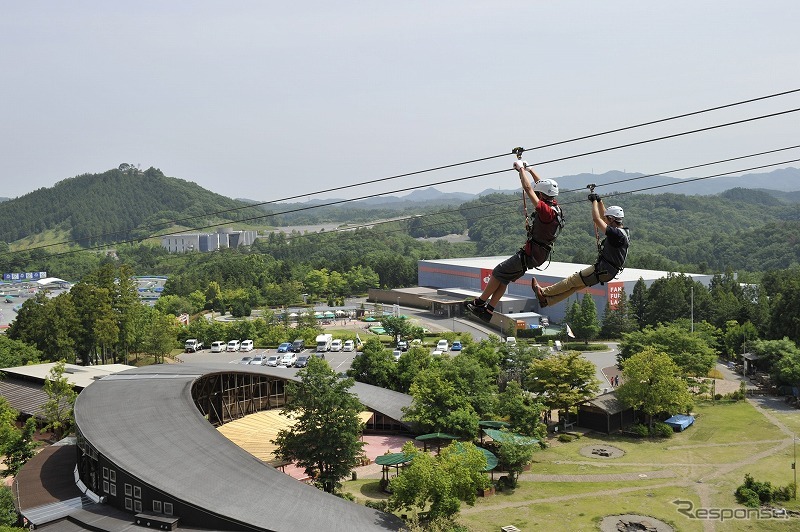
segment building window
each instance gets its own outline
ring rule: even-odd
[[[163,509],[165,514],[170,516],[173,515],[173,504],[171,503],[165,502],[163,505]]]
[[[139,486],[134,486],[134,498],[140,499],[141,497],[141,487]]]
[[[141,513],[142,511],[142,502],[138,500],[134,500],[134,511],[138,513]]]
[[[103,491],[106,493],[110,492],[109,491],[109,482],[104,480],[103,483]]]
[[[115,482],[116,482],[116,471],[114,470],[109,470],[109,475],[110,475],[109,479],[112,483]]]
[[[133,507],[133,502],[131,498],[126,498],[125,501],[125,509],[130,511]]]
[[[109,477],[109,470],[107,467],[103,467],[102,470],[102,474],[104,479],[108,479]]]
[[[153,511],[156,513],[161,513],[162,509],[162,505],[161,501],[155,501],[154,499],[153,504]]]
[[[126,482],[124,486],[125,496],[130,497],[132,494],[132,485],[127,483]]]
[[[115,496],[117,495],[116,484],[111,484],[110,487],[110,492],[111,496]]]

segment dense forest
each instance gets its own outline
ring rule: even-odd
[[[186,227],[198,227],[265,215],[265,211],[208,191],[194,183],[165,176],[160,170],[153,168],[142,171],[124,163],[118,168],[99,174],[87,174],[63,180],[52,187],[40,189],[5,203],[0,211],[0,232],[4,241],[8,243],[49,230],[60,230],[69,235],[69,239],[83,246],[111,243],[148,236],[172,227],[175,221]]]

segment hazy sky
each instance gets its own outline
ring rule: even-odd
[[[16,197],[76,175],[102,172],[125,162],[151,167],[230,197],[269,201],[508,152],[515,146],[535,146],[774,93],[800,88],[800,4],[797,0],[721,1],[405,1],[401,2],[155,1],[0,1],[0,161],[0,196]],[[543,177],[614,170],[653,173],[800,143],[800,112],[672,140],[539,166]],[[526,153],[528,162],[543,161],[639,140],[800,107],[800,92],[787,96],[661,125]],[[510,157],[330,193],[321,197],[353,197],[417,186],[511,167]],[[520,184],[513,171],[436,187],[444,191],[478,192],[488,188],[512,189]],[[673,176],[694,177],[800,157],[796,151]]]

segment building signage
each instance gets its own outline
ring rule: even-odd
[[[25,273],[3,273],[3,281],[32,281],[47,278],[47,272],[27,272]]]
[[[608,290],[608,302],[610,310],[616,310],[621,300],[622,295],[624,287],[624,282],[610,282],[607,284]]]

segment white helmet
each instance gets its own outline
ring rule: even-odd
[[[618,206],[610,206],[605,209],[604,216],[609,216],[614,218],[618,221],[624,220],[624,212],[622,208]]]
[[[558,185],[555,181],[548,179],[543,179],[534,183],[533,188],[534,191],[543,193],[548,196],[553,197],[558,196],[559,192]]]

